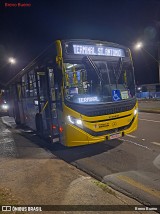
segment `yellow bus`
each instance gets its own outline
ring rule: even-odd
[[[136,130],[138,121],[138,109],[135,91],[135,81],[133,64],[130,49],[121,45],[109,42],[92,40],[73,40],[58,40],[42,54],[34,60],[21,71],[17,75],[12,82],[11,91],[14,98],[12,105],[14,109],[13,111],[17,122],[25,125],[36,131],[42,136],[50,138],[51,142],[59,142],[68,147],[77,146],[96,143],[121,137]]]

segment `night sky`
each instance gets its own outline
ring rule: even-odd
[[[160,0],[78,0],[52,1],[46,0],[38,1],[17,1],[3,0],[0,4],[0,82],[6,83],[7,81],[34,58],[44,49],[56,39],[94,39],[108,41],[118,43],[127,46],[131,49],[133,57],[135,70],[135,75],[137,84],[152,83],[158,83],[158,65],[144,50],[136,51],[133,49],[133,45],[140,40],[144,42],[144,48],[152,54],[158,60],[157,49],[157,43],[160,38]],[[5,3],[12,3],[16,4],[21,3],[27,3],[32,5],[29,7],[13,7],[5,6]],[[16,65],[9,65],[7,61],[10,56],[15,57],[17,61]]]

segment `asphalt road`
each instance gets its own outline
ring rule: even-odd
[[[139,123],[138,130],[132,134],[127,136],[123,139],[121,139],[123,142],[119,148],[123,154],[117,155],[116,159],[120,161],[117,166],[117,172],[114,174],[107,175],[103,178],[105,182],[110,182],[117,188],[115,189],[121,188],[129,194],[141,201],[151,204],[160,204],[160,114],[143,113],[139,113]],[[125,164],[127,170],[122,170],[121,164]]]
[[[52,152],[57,155],[66,161],[74,165],[99,179],[100,180],[108,184],[112,187],[146,204],[160,205],[160,114],[143,113],[139,113],[139,123],[138,130],[130,135],[124,137],[120,139],[109,141],[103,143],[81,147],[65,149],[63,147]]]
[[[138,108],[148,110],[146,109],[160,110],[160,99],[159,101],[151,100],[139,100],[138,103]]]

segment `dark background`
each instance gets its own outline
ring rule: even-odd
[[[118,43],[127,46],[131,49],[134,62],[136,82],[137,84],[152,83],[158,83],[158,63],[143,50],[139,51],[135,51],[133,47],[136,42],[140,40],[144,42],[144,48],[152,54],[158,60],[157,49],[158,49],[157,44],[160,34],[160,0],[79,0],[53,1],[49,0],[37,1],[23,1],[23,3],[30,3],[32,7],[20,7],[16,8],[12,7],[5,7],[5,3],[17,3],[22,1],[16,1],[3,0],[0,4],[0,83],[6,84],[5,83],[25,66],[50,44],[57,39],[92,39],[103,40]],[[8,63],[8,58],[12,56],[16,58],[17,62],[14,66]]]

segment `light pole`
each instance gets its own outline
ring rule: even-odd
[[[160,42],[158,42],[158,60],[151,54],[142,46],[144,46],[142,42],[137,42],[134,47],[135,50],[138,50],[143,49],[149,56],[150,54],[150,58],[151,57],[158,63],[159,75],[159,84],[160,82]]]

